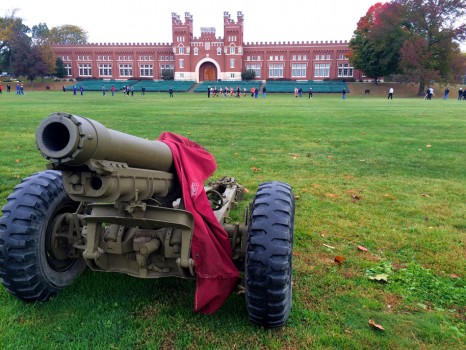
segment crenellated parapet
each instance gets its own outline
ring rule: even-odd
[[[171,43],[87,43],[83,44],[55,44],[52,46],[59,48],[74,48],[85,47],[83,48],[102,47],[165,47],[170,46],[173,44]]]
[[[261,42],[247,42],[243,45],[248,46],[266,46],[270,47],[281,46],[302,46],[317,45],[321,46],[330,45],[343,45],[347,46],[349,41],[345,40],[333,40],[327,41],[322,40],[320,41],[295,41]]]

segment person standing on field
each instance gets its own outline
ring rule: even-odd
[[[393,95],[394,91],[393,87],[390,87],[388,97],[388,99],[393,99]]]
[[[447,100],[449,95],[450,90],[449,89],[447,86],[444,91],[444,100]]]

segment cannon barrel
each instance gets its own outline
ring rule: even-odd
[[[75,166],[84,165],[91,160],[107,160],[126,164],[130,167],[170,172],[173,170],[173,157],[169,147],[165,143],[158,141],[151,141],[106,128],[99,122],[80,116],[64,113],[53,113],[41,122],[36,131],[36,140],[37,146],[44,158],[48,159],[55,167],[66,165]]]

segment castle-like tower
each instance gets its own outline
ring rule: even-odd
[[[160,80],[166,72],[173,73],[175,80],[204,81],[234,81],[241,80],[241,73],[247,70],[255,70],[257,80],[278,79],[307,80],[342,79],[363,79],[362,73],[353,69],[347,60],[348,45],[347,41],[305,42],[266,42],[244,43],[244,14],[239,10],[235,21],[228,12],[224,12],[224,20],[223,37],[216,37],[216,29],[212,27],[202,27],[200,37],[193,37],[193,16],[186,11],[183,21],[177,13],[172,13],[172,43],[115,43],[72,45],[57,45],[53,47],[54,54],[62,58],[69,78],[120,79],[136,80],[145,79]]]

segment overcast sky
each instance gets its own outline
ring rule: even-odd
[[[115,0],[111,1],[87,0],[68,1],[58,0],[0,0],[0,15],[4,16],[11,13],[12,9],[17,9],[16,16],[22,18],[25,24],[31,27],[36,24],[45,22],[49,28],[66,24],[78,25],[88,33],[88,41],[93,43],[116,42],[126,43],[139,42],[172,42],[171,31],[171,12],[177,13],[184,22],[184,12],[189,12],[193,17],[194,36],[200,36],[200,27],[215,27],[217,36],[223,36],[223,14],[226,10],[236,22],[237,11],[242,11],[244,15],[244,42],[269,41],[350,40],[356,27],[357,22],[367,11],[370,6],[381,1],[367,0],[318,0],[287,1],[245,0],[176,0],[168,1],[146,0]]]

